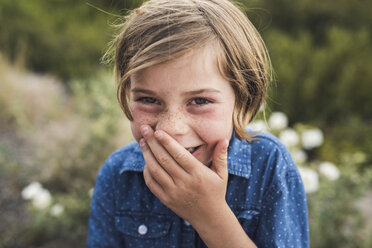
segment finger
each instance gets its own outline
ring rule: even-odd
[[[155,133],[156,138],[163,146],[172,157],[186,172],[190,172],[195,168],[195,164],[200,162],[189,152],[175,140],[169,135],[165,132],[161,130],[157,130]]]
[[[147,186],[154,195],[161,200],[166,194],[164,190],[158,182],[152,177],[150,171],[149,173],[148,167],[149,166],[145,165],[143,173],[144,179]]]
[[[144,159],[145,159],[148,172],[151,176],[153,178],[165,189],[174,186],[174,182],[172,177],[160,166],[158,162],[154,156],[146,143],[146,142],[143,138],[140,140],[140,144]]]
[[[217,173],[221,179],[227,179],[228,174],[227,167],[227,156],[228,140],[224,139],[224,140],[219,141],[216,146],[213,155],[212,164],[211,169]]]
[[[176,181],[184,176],[185,172],[181,166],[177,163],[169,153],[158,140],[154,137],[154,133],[152,129],[148,126],[142,126],[141,129],[143,135],[153,155],[158,162],[161,167],[172,177],[174,181]]]

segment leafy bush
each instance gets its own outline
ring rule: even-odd
[[[10,0],[2,0],[0,4],[0,47],[2,52],[12,61],[17,61],[23,63],[29,68],[36,71],[52,73],[65,79],[78,76],[86,76],[99,66],[99,58],[110,37],[109,28],[106,15],[96,9],[89,6],[83,1],[49,1],[37,0],[32,2],[25,0],[16,1]]]
[[[317,46],[309,33],[302,33],[296,38],[291,38],[280,32],[271,32],[267,37],[268,44],[272,55],[274,67],[277,75],[277,88],[273,88],[272,96],[280,105],[273,105],[274,109],[279,108],[284,109],[295,123],[299,121],[310,122],[316,121],[325,126],[340,123],[345,124],[352,118],[357,117],[368,121],[372,117],[370,111],[372,104],[371,96],[372,92],[370,84],[372,61],[368,54],[372,54],[372,50],[369,44],[372,42],[370,35],[366,30],[361,30],[352,32],[337,28],[333,28],[328,31],[327,44],[321,47]]]
[[[0,246],[27,247],[34,245],[46,245],[63,247],[70,242],[74,246],[85,243],[90,202],[89,192],[92,190],[98,170],[111,152],[129,142],[132,138],[128,125],[117,103],[113,79],[109,73],[102,71],[90,79],[83,81],[75,81],[70,84],[70,94],[62,87],[62,83],[52,78],[18,70],[1,61],[0,71],[5,72],[0,75],[1,84],[0,103],[2,107],[0,133],[0,178],[6,185],[0,192],[5,198],[0,207],[2,214],[13,217],[1,221],[0,230],[7,230],[2,233]],[[21,197],[21,192],[24,187],[33,181],[42,183],[34,198],[29,196],[30,202],[25,202]]]

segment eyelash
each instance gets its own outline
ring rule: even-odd
[[[212,103],[212,101],[206,98],[198,97],[199,98],[194,98],[190,101],[190,105],[197,105],[201,106],[206,105],[210,103]],[[202,100],[204,102],[202,103],[197,103],[198,100]]]
[[[148,104],[160,104],[158,100],[152,97],[141,97],[136,100],[136,101],[143,102],[141,103]]]
[[[206,105],[212,103],[212,101],[206,98],[200,97],[196,97],[198,98],[193,98],[189,103],[189,105],[194,105],[201,106]],[[160,102],[155,98],[151,97],[141,97],[136,100],[136,101],[141,102],[145,104],[158,104],[159,106]],[[200,102],[201,99],[202,102]],[[196,102],[198,102],[199,100],[199,103]]]

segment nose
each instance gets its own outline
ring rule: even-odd
[[[155,129],[158,130],[162,130],[166,132],[170,135],[175,138],[184,135],[188,132],[189,128],[188,124],[187,123],[187,118],[183,115],[181,111],[180,111],[174,110],[176,111],[168,111],[163,113],[159,115],[156,125]]]

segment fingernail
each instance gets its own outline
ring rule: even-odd
[[[141,137],[139,144],[140,142],[140,146],[143,147],[147,144],[146,143],[144,139],[142,138]]]
[[[148,127],[143,125],[142,127],[141,125],[141,131],[142,135],[144,135],[148,134],[149,130]]]

